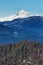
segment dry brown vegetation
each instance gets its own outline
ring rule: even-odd
[[[14,44],[9,44],[1,46],[0,47],[0,65],[43,65],[43,44],[42,44],[35,42],[27,41],[23,41],[17,44],[13,43]]]

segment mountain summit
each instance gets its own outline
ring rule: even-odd
[[[22,10],[18,13],[17,13],[16,17],[19,18],[25,18],[29,16],[29,12],[27,12],[23,10]]]
[[[1,22],[6,21],[10,21],[17,18],[26,18],[30,16],[29,12],[24,11],[26,10],[21,10],[21,11],[14,15],[8,16],[9,17],[0,18],[0,20]]]

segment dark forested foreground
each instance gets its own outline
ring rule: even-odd
[[[8,44],[1,46],[0,47],[0,65],[43,65],[43,44],[42,44],[35,42],[27,41],[23,41],[17,44],[13,43],[14,44]]]

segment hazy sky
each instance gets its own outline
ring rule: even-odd
[[[33,14],[39,14],[43,15],[43,0],[0,0],[0,17],[3,17],[8,16],[14,14],[19,11],[21,10],[25,10],[31,12]]]

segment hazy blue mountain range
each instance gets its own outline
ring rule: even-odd
[[[41,16],[33,16],[25,18],[20,18],[12,20],[13,21],[8,21],[0,22],[0,44],[3,43],[3,44],[8,43],[18,42],[24,40],[32,40],[36,41],[43,42],[43,17]]]

